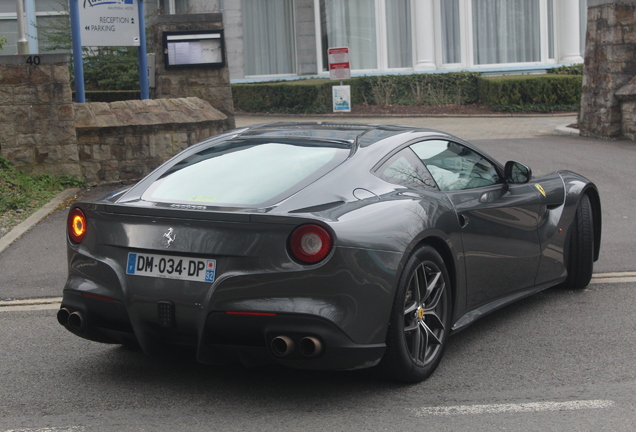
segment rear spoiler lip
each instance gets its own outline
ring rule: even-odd
[[[107,213],[115,215],[125,215],[160,218],[175,219],[205,220],[222,222],[239,223],[260,223],[283,224],[295,225],[312,222],[325,221],[317,218],[309,218],[300,215],[249,213],[237,211],[195,210],[159,207],[142,207],[118,204],[88,204],[94,211]]]

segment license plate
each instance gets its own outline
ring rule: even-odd
[[[216,264],[216,260],[174,256],[134,253],[129,253],[128,256],[126,273],[130,275],[154,277],[205,282],[214,282],[215,278]]]

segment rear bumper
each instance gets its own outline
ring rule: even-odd
[[[170,303],[157,304],[157,319],[152,321],[139,319],[135,314],[130,315],[122,301],[88,296],[77,290],[65,289],[61,308],[70,314],[76,312],[81,315],[82,325],[72,326],[61,322],[69,331],[83,338],[106,343],[123,343],[136,340],[145,352],[151,354],[158,345],[178,345],[196,347],[198,361],[210,364],[228,363],[237,360],[247,364],[277,363],[289,367],[302,369],[345,370],[371,367],[379,362],[385,352],[385,344],[360,344],[353,341],[331,321],[321,317],[301,313],[231,314],[221,311],[213,311],[202,317],[201,323],[195,330],[188,326],[180,326],[179,318],[172,315]],[[279,336],[290,342],[290,349],[283,353],[271,343]],[[316,349],[308,351],[300,348],[308,340],[317,345]]]

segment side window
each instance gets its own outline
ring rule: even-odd
[[[438,190],[433,178],[410,148],[405,148],[394,155],[380,166],[373,174],[390,183],[416,189]]]
[[[468,189],[492,185],[500,182],[500,178],[496,168],[491,162],[469,148],[451,141],[443,140],[429,140],[412,145],[411,148],[426,167],[433,177],[441,190],[448,191]]]

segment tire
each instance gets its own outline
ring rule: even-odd
[[[437,251],[428,245],[417,250],[407,261],[397,289],[387,333],[387,350],[379,366],[380,370],[389,378],[410,383],[420,382],[432,374],[441,360],[450,331],[452,306],[450,279],[443,260]]]
[[[594,255],[594,239],[593,216],[591,204],[588,195],[583,195],[580,201],[572,224],[567,267],[568,276],[564,285],[567,289],[578,290],[585,288],[589,283],[591,279],[593,271]]]

